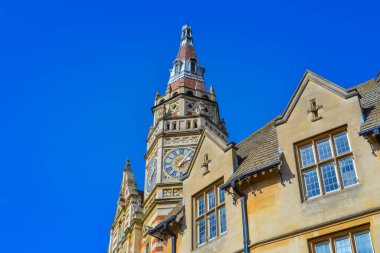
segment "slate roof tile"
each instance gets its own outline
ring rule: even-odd
[[[360,132],[365,132],[370,130],[375,127],[380,126],[380,84],[376,79],[372,79],[368,81],[358,85],[352,88],[357,90],[361,96],[360,101],[363,110],[364,116],[364,123],[362,124]]]

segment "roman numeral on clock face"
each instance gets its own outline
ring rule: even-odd
[[[179,148],[172,150],[165,156],[164,161],[164,170],[167,174],[171,176],[171,177],[178,178],[182,176],[186,173],[187,170],[191,160],[194,153],[193,149],[187,148]]]

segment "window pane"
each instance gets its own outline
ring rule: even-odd
[[[325,140],[324,140],[317,143],[318,154],[319,160],[325,160],[331,158],[332,158],[332,153],[329,139]]]
[[[300,150],[302,165],[302,167],[306,167],[307,166],[315,163],[315,161],[313,147],[314,146],[310,145],[308,146],[302,147]]]
[[[205,221],[206,220],[202,219],[198,221],[198,244],[202,244],[204,243],[206,238],[205,231]]]
[[[223,207],[219,209],[219,214],[220,230],[220,234],[221,234],[227,231],[226,216],[226,211],[225,207]]]
[[[358,233],[354,235],[354,237],[356,248],[357,253],[372,253],[374,252],[372,246],[369,232],[368,231],[363,233]]]
[[[225,191],[220,189],[219,187],[218,189],[218,193],[219,203],[224,203],[225,201]]]
[[[202,197],[199,197],[197,201],[198,203],[198,216],[202,215],[203,213],[204,215],[205,209],[204,196],[200,196]]]
[[[213,213],[208,216],[208,220],[209,224],[208,222],[209,234],[209,239],[211,239],[215,237],[216,237],[216,228],[217,230],[216,223],[216,215],[217,214]]]
[[[335,239],[334,241],[336,253],[351,253],[351,247],[350,242],[348,237],[342,237],[344,238]]]
[[[353,162],[352,157],[347,157],[349,158],[346,158],[339,160],[339,165],[341,172],[343,181],[343,185],[346,186],[352,185],[357,183],[357,179],[355,170]]]
[[[327,240],[327,242],[324,242],[316,245],[315,248],[315,252],[318,253],[329,253],[331,252],[330,248],[330,244]]]
[[[336,175],[335,167],[334,163],[329,163],[322,166],[321,166],[323,181],[325,192],[329,192],[338,189],[339,187]]]
[[[349,141],[348,143],[347,133],[342,133],[344,134],[341,134],[334,136],[335,145],[336,149],[338,155],[349,152],[350,150]]]
[[[317,172],[314,168],[313,170],[310,170],[304,173],[304,177],[306,188],[306,193],[308,198],[314,197],[315,196],[320,195],[320,190],[318,176]]]
[[[208,210],[210,210],[214,208],[215,208],[215,193],[213,189],[212,191],[211,191],[207,193],[208,203]]]

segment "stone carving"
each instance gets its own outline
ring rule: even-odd
[[[176,197],[182,196],[182,189],[173,189],[173,196]]]
[[[182,196],[183,192],[182,189],[178,188],[172,188],[168,189],[163,189],[163,197],[165,198],[174,197],[178,197]]]
[[[199,137],[197,136],[188,136],[184,137],[177,137],[167,138],[164,140],[164,144],[168,146],[172,145],[185,144],[196,144],[198,143]]]
[[[172,197],[173,196],[173,192],[172,189],[164,189],[163,192],[163,197]]]

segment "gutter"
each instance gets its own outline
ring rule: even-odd
[[[248,253],[249,240],[248,236],[248,232],[247,213],[247,201],[246,203],[247,198],[246,194],[245,194],[241,191],[238,188],[236,184],[237,180],[231,182],[231,187],[236,194],[240,197],[241,203],[242,218],[243,232],[243,241],[244,253]]]
[[[154,228],[148,231],[147,234],[148,234],[160,240],[162,240],[162,238],[160,238],[154,235],[154,233],[155,233],[162,229],[167,232],[167,234],[171,237],[172,245],[171,253],[176,253],[176,247],[177,237],[173,231],[169,228],[169,224],[170,224],[176,220],[177,215],[173,215],[175,216],[172,216],[168,219]]]
[[[260,168],[244,173],[234,179],[233,179],[220,187],[222,190],[226,190],[228,188],[232,188],[233,192],[237,195],[238,195],[241,201],[242,224],[243,230],[243,243],[244,253],[249,253],[249,249],[248,248],[250,243],[248,231],[248,227],[247,206],[247,195],[238,188],[237,183],[238,182],[251,175],[259,173],[275,167],[279,168],[280,165],[281,167],[282,161],[280,157],[279,161],[277,161],[273,163],[265,165]],[[281,178],[281,173],[280,176]]]
[[[358,134],[360,135],[358,136],[362,136],[370,134],[374,134],[374,136],[379,143],[380,143],[380,125],[379,125],[372,127],[368,129],[360,131]]]
[[[281,165],[281,158],[280,160],[275,162],[253,170],[245,173],[233,179],[222,186],[220,187],[224,190],[228,188],[232,187],[232,182],[236,182],[240,181],[246,177],[251,176],[249,175],[257,174],[259,173],[278,166]]]
[[[177,237],[174,233],[168,226],[170,224],[166,223],[164,224],[164,228],[169,235],[170,235],[172,244],[170,245],[172,246],[171,253],[176,253],[176,241]]]

